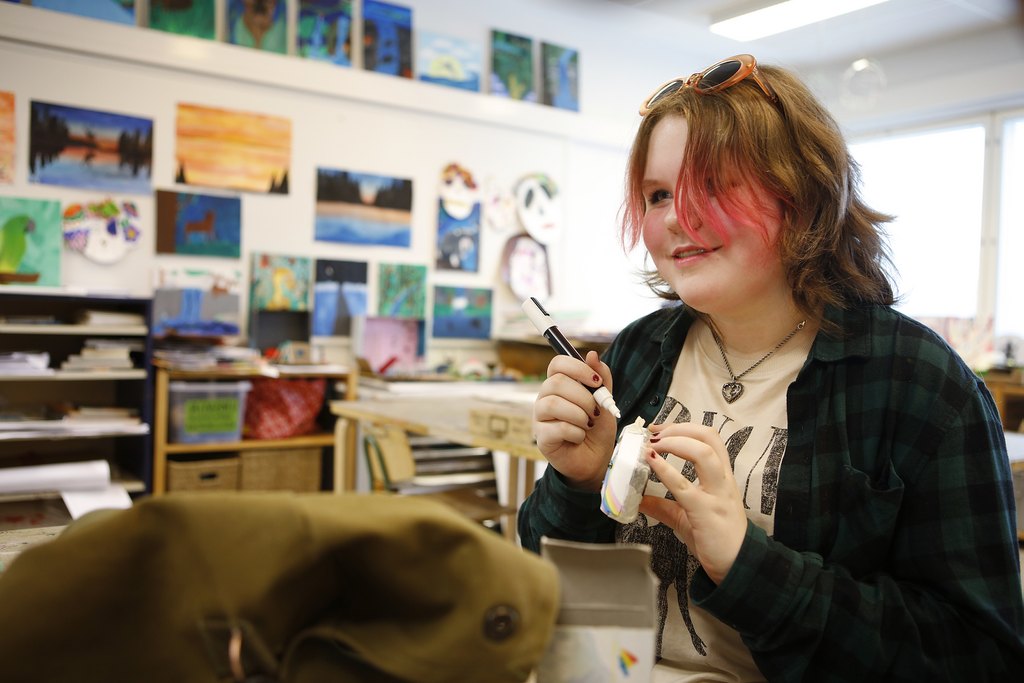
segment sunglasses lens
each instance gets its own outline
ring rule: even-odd
[[[674,93],[681,89],[685,83],[681,80],[677,79],[668,83],[650,97],[647,103],[647,108],[653,107],[657,102]]]
[[[697,90],[711,90],[722,85],[734,76],[742,66],[740,60],[730,60],[714,66],[707,70],[702,76],[697,85]]]

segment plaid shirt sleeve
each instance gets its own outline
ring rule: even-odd
[[[751,525],[734,568],[717,587],[700,571],[690,591],[696,603],[739,631],[769,681],[1010,681],[1024,674],[1024,622],[1010,472],[998,414],[987,390],[953,352],[925,328],[884,308],[845,322],[845,329],[862,329],[862,334],[837,344],[819,343],[790,393],[790,442],[780,476],[775,538]]]

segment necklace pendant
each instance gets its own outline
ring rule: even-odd
[[[732,403],[742,395],[744,388],[742,384],[736,381],[732,381],[722,385],[722,394],[727,403]]]

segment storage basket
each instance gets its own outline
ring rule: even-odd
[[[300,492],[310,492],[319,491],[321,487],[321,448],[299,448],[297,449],[267,449],[243,451],[240,454],[240,488],[244,490],[284,490]]]
[[[229,490],[237,490],[239,486],[239,459],[235,457],[182,462],[168,461],[168,491]]]

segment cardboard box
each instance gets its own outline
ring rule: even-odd
[[[544,537],[541,541],[541,556],[554,563],[558,571],[561,589],[560,607],[554,634],[536,672],[537,683],[562,683],[572,680],[641,683],[650,681],[655,662],[656,610],[656,580],[650,566],[651,547],[640,544],[591,544],[557,540]]]

